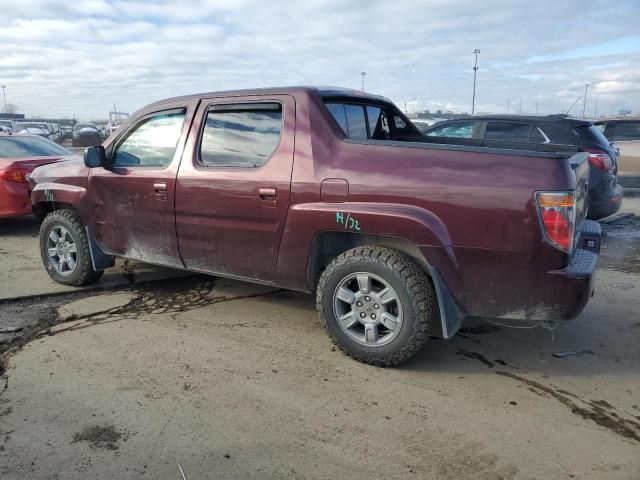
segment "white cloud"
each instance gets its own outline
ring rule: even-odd
[[[328,84],[358,88],[361,70],[367,71],[367,90],[386,95],[401,105],[415,98],[416,107],[469,111],[472,82],[473,48],[481,48],[477,103],[478,111],[506,111],[507,99],[532,113],[537,99],[541,113],[565,111],[589,82],[599,99],[599,111],[613,112],[622,107],[640,111],[639,73],[640,47],[627,44],[617,52],[616,42],[637,37],[640,7],[635,0],[619,1],[614,9],[605,1],[523,2],[498,1],[484,2],[399,0],[391,1],[310,0],[296,3],[249,0],[196,0],[192,2],[101,0],[62,2],[26,0],[7,4],[0,11],[3,52],[0,56],[0,82],[7,85],[8,98],[28,114],[104,117],[115,101],[119,107],[132,111],[158,98],[201,91],[293,84]]]

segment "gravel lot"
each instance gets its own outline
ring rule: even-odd
[[[514,329],[484,322],[469,323],[452,341],[433,340],[410,362],[398,369],[381,369],[356,363],[335,350],[319,324],[312,297],[204,276],[109,284],[92,291],[62,291],[42,273],[35,238],[37,226],[29,220],[0,224],[2,291],[25,292],[37,284],[39,297],[0,299],[0,345],[4,352],[4,386],[0,398],[0,474],[3,479],[106,478],[182,478],[180,468],[187,479],[257,478],[640,479],[640,224],[634,218],[608,229],[602,254],[595,296],[579,318],[551,329]],[[625,199],[624,210],[640,213],[640,198]]]

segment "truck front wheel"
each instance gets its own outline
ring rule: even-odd
[[[40,228],[40,245],[42,261],[47,272],[52,279],[61,284],[77,286],[87,285],[96,281],[101,277],[104,271],[94,271],[92,264],[87,236],[76,211],[65,209],[63,210],[56,210],[48,214],[43,221]]]
[[[395,366],[405,361],[422,348],[427,340],[429,331],[438,319],[437,301],[431,281],[424,271],[412,259],[397,251],[384,247],[364,247],[352,248],[336,257],[322,273],[317,290],[317,304],[321,321],[333,341],[343,352],[359,361],[379,366]]]

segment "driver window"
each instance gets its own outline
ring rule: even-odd
[[[129,132],[123,142],[119,144],[114,153],[113,166],[140,166],[165,167],[171,163],[179,140],[186,110],[182,109],[152,115],[146,118]]]

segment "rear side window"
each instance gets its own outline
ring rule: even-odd
[[[435,127],[425,132],[425,136],[436,137],[463,138],[473,139],[474,128],[477,122],[459,122]]]
[[[357,139],[413,141],[422,137],[412,124],[410,125],[405,122],[392,105],[387,106],[370,104],[346,103],[326,100],[325,104],[328,110],[341,128],[347,137]]]
[[[526,123],[508,122],[488,122],[484,138],[488,140],[497,140],[521,142],[528,142],[531,128],[531,125]]]
[[[329,103],[325,105],[329,111],[334,118],[342,129],[344,133],[348,135],[348,129],[345,108],[344,104],[333,103]]]
[[[267,162],[279,144],[282,128],[282,106],[278,103],[266,103],[262,104],[253,103],[249,104],[216,105],[209,108],[202,136],[200,148],[200,161],[203,165],[213,167],[259,167]]]
[[[616,122],[613,132],[613,141],[621,141],[640,140],[640,121],[627,121],[623,122]]]
[[[346,104],[344,106],[346,114],[349,137],[354,138],[364,139],[368,138],[364,107],[360,105],[354,105]]]
[[[345,134],[350,138],[366,139],[368,138],[367,129],[367,124],[365,114],[364,106],[360,105],[337,103],[327,103],[326,105],[329,111],[338,123]]]

